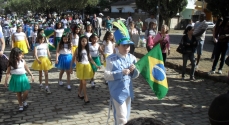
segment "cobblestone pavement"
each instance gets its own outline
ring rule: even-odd
[[[7,124],[42,124],[44,125],[53,124],[57,125],[61,124],[66,125],[70,124],[85,125],[105,125],[108,114],[109,97],[108,86],[104,84],[103,75],[103,69],[96,74],[96,87],[94,90],[90,88],[90,84],[87,85],[88,94],[91,103],[85,106],[83,101],[77,98],[78,87],[79,85],[79,80],[75,78],[75,74],[71,76],[72,91],[66,91],[66,85],[63,87],[59,87],[57,83],[58,79],[58,70],[54,67],[49,73],[49,83],[52,94],[48,95],[38,89],[38,71],[32,71],[35,76],[35,82],[31,84],[31,88],[28,99],[29,107],[27,110],[22,113],[18,113],[18,103],[16,98],[16,94],[10,92],[5,89],[1,83],[0,86],[0,125]],[[228,88],[227,84],[206,79],[199,78],[195,81],[185,80],[181,81],[179,71],[173,69],[167,68],[167,77],[169,85],[169,91],[167,95],[164,99],[160,100],[157,99],[149,87],[149,86],[141,76],[134,80],[134,85],[135,99],[132,103],[131,119],[138,117],[151,117],[162,121],[167,125],[209,125],[207,112],[210,104],[213,99],[220,94],[227,92]],[[34,59],[32,58],[31,53],[25,57],[25,59],[30,67]],[[113,125],[113,117],[111,112],[111,118],[108,124]],[[7,48],[6,54],[9,54],[9,48]],[[66,77],[64,74],[63,80],[66,82]],[[52,52],[54,58],[54,52]],[[5,75],[3,79],[4,82]]]

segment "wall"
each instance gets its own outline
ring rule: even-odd
[[[132,5],[128,5],[130,6],[111,6],[111,12],[118,12],[120,11],[116,8],[123,8],[122,11],[122,13],[128,13],[129,12],[134,13],[134,8],[131,7],[135,7],[136,9],[136,6]]]

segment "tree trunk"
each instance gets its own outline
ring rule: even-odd
[[[165,24],[170,28],[171,19],[170,18],[166,18],[165,20]]]

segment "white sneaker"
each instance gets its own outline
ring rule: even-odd
[[[45,89],[47,94],[50,94],[51,92],[49,88],[47,88]]]
[[[69,85],[67,85],[67,89],[70,90],[71,90],[71,86]]]
[[[95,84],[94,81],[91,81],[91,88],[95,89],[93,88],[95,88]]]
[[[41,91],[42,90],[44,89],[42,84],[39,85]]]
[[[27,102],[23,102],[23,104],[24,108],[28,108],[28,103]]]
[[[221,74],[222,74],[222,70],[218,70],[218,73]]]
[[[58,82],[60,86],[63,86],[63,82],[61,81]]]
[[[209,76],[211,74],[215,74],[215,71],[210,70],[212,71],[208,72]]]

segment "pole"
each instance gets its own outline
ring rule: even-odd
[[[158,32],[159,23],[159,19],[160,7],[160,0],[158,0],[157,13],[157,30],[156,31]]]
[[[204,11],[204,0],[202,0],[202,11]]]

